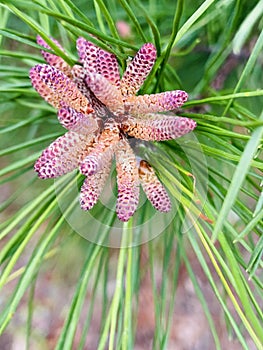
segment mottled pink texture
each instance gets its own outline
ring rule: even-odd
[[[77,39],[77,48],[80,60],[81,64],[82,63],[85,70],[90,73],[96,73],[97,71],[97,54],[99,50],[99,48],[92,43],[88,41],[81,37]]]
[[[139,177],[137,165],[135,156],[133,151],[129,145],[127,140],[124,139],[120,141],[116,150],[116,160],[117,180],[118,190],[117,205],[116,210],[118,218],[122,221],[128,221],[129,219],[134,213],[138,205],[139,199]]]
[[[183,117],[164,116],[162,117],[159,115],[152,115],[148,119],[142,120],[134,118],[130,118],[122,123],[122,130],[126,132],[130,136],[141,139],[147,141],[163,141],[178,138],[192,131],[196,126],[196,122],[191,119]]]
[[[60,57],[54,54],[48,52],[44,50],[41,50],[41,53],[46,62],[50,65],[60,70],[66,75],[70,77],[71,77],[71,67]],[[37,36],[37,43],[47,49],[51,49],[49,45],[39,36]],[[64,50],[57,40],[56,40],[52,38],[51,39],[56,45],[60,50],[64,51]]]
[[[153,169],[147,162],[141,159],[139,169],[139,176],[142,187],[147,197],[152,204],[158,211],[163,212],[167,212],[171,210],[171,204],[169,196],[165,189],[157,177]]]
[[[123,102],[122,96],[120,90],[115,86],[110,83],[106,78],[99,74],[95,74],[91,73],[91,74],[87,75],[85,79],[85,81],[90,88],[98,99],[112,112],[115,113],[124,113]]]
[[[34,168],[40,178],[44,179],[57,177],[67,173],[77,168],[81,162],[85,157],[88,153],[93,143],[93,136],[82,135],[74,132],[70,131],[58,138],[47,148],[44,150],[39,158],[36,162]]]
[[[110,82],[114,85],[119,86],[120,84],[120,77],[117,58],[116,60],[115,55],[97,47],[91,41],[87,41],[83,38],[79,38],[77,41],[77,49],[79,54],[80,60],[83,64],[83,66],[87,72],[92,73],[97,73],[101,75]]]
[[[45,64],[40,64],[30,69],[30,75],[31,81],[33,86],[42,97],[56,108],[60,107],[62,102],[82,113],[88,114],[94,111],[86,97],[79,91],[73,81],[62,72],[56,68]]]
[[[104,117],[107,112],[107,111],[104,104],[99,100],[96,97],[92,92],[89,86],[87,85],[86,80],[88,74],[85,69],[81,66],[80,65],[76,65],[72,67],[72,71],[73,81],[75,84],[78,90],[87,98],[89,102],[92,106],[97,117],[102,118]]]
[[[133,115],[137,115],[149,113],[154,113],[168,111],[180,108],[187,100],[188,95],[185,91],[175,90],[176,91],[171,91],[160,93],[148,95],[130,96],[126,98],[124,105],[125,112]]]
[[[58,112],[58,119],[63,127],[64,127],[68,130],[71,130],[77,133],[88,135],[86,134],[94,134],[99,131],[99,120],[96,116],[95,114],[91,113],[87,115],[77,111],[74,109],[65,105],[65,107],[62,107]]]
[[[121,91],[123,96],[135,95],[141,87],[149,74],[155,62],[156,58],[156,50],[153,44],[147,43],[142,46],[133,59],[128,65],[128,66],[122,77],[120,85]]]
[[[101,170],[94,174],[87,177],[86,178],[81,188],[80,197],[80,204],[82,209],[85,210],[90,210],[96,203],[97,202],[110,171],[111,165],[111,159],[109,158],[104,164],[104,165],[101,169]]]
[[[120,83],[120,75],[118,66],[118,62],[114,54],[105,51],[101,49],[99,49],[97,59],[97,73],[101,75],[114,85],[119,87]]]
[[[91,151],[83,161],[80,166],[80,170],[83,175],[89,176],[94,174],[102,168],[103,168],[104,164],[107,160],[112,158],[114,154],[115,148],[120,138],[118,124],[112,120],[108,120],[105,124],[104,129],[101,133],[97,140],[94,144],[93,148]]]
[[[60,137],[45,149],[35,164],[35,170],[40,178],[44,179],[57,177],[78,168],[86,177],[80,192],[80,205],[83,210],[90,210],[97,202],[105,182],[109,174],[112,160],[115,156],[116,163],[118,192],[116,210],[118,218],[122,221],[128,221],[137,209],[139,198],[139,187],[140,183],[149,200],[156,209],[161,212],[168,212],[171,208],[171,203],[168,194],[148,162],[142,160],[137,164],[136,157],[129,143],[128,136],[147,141],[163,141],[180,137],[192,131],[196,126],[196,122],[188,118],[167,115],[158,113],[177,109],[181,107],[188,97],[186,92],[177,90],[148,95],[136,95],[150,72],[156,60],[156,50],[152,43],[144,44],[127,67],[122,77],[120,77],[117,59],[113,54],[105,51],[83,38],[78,38],[77,43],[77,49],[81,63],[71,67],[61,58],[51,53],[42,50],[42,54],[48,64],[38,64],[30,70],[30,76],[33,86],[44,99],[58,110],[58,118],[62,126],[69,130],[66,134]],[[42,38],[38,37],[38,43],[48,49],[49,47]],[[52,39],[57,46],[62,49],[58,42]]]

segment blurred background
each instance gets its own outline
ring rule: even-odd
[[[225,0],[209,1],[136,0],[78,1],[63,0],[13,1],[3,0],[0,5],[0,106],[1,110],[0,133],[0,248],[1,273],[0,282],[0,349],[136,349],[202,350],[209,349],[262,349],[262,216],[262,191],[263,69],[262,0],[246,1]],[[55,181],[38,179],[32,167],[42,150],[64,132],[57,119],[55,109],[42,100],[32,87],[28,75],[30,67],[44,62],[36,41],[36,34],[57,38],[65,50],[70,62],[77,62],[76,37],[83,36],[89,41],[95,36],[102,47],[114,50],[122,72],[129,57],[133,57],[144,42],[154,42],[159,55],[155,67],[140,93],[151,93],[182,88],[189,93],[189,101],[177,114],[195,119],[198,126],[191,137],[152,145],[138,145],[139,151],[151,162],[160,178],[169,191],[176,209],[170,218],[158,217],[163,229],[156,234],[155,221],[150,221],[155,212],[142,195],[141,205],[134,218],[128,225],[129,231],[116,219],[114,211],[108,212],[101,201],[85,221],[89,235],[101,235],[114,240],[114,228],[118,228],[121,237],[127,235],[126,248],[120,249],[97,244],[81,236],[67,220],[66,211],[78,206],[78,199],[63,192],[71,182],[78,188],[84,179],[76,174]],[[110,181],[112,189],[106,187],[103,198],[116,196],[115,171],[113,166]],[[151,235],[146,243],[127,248],[131,240],[143,234]],[[93,225],[99,218],[103,225]],[[145,233],[141,228],[146,221]]]

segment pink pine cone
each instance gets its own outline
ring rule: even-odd
[[[38,64],[30,70],[30,77],[33,86],[40,95],[58,111],[58,119],[62,126],[68,130],[64,135],[60,137],[44,150],[35,164],[35,170],[40,178],[45,179],[58,177],[78,168],[86,177],[80,192],[80,205],[83,210],[90,210],[98,200],[111,168],[112,158],[116,159],[117,180],[118,192],[116,210],[118,218],[122,221],[128,221],[136,211],[139,200],[140,184],[152,205],[160,212],[168,212],[171,208],[171,202],[168,194],[149,163],[143,160],[138,163],[134,152],[129,143],[130,137],[147,141],[163,141],[178,138],[192,131],[196,126],[196,122],[188,118],[157,113],[180,109],[188,97],[187,92],[180,90],[170,91],[147,95],[136,95],[142,86],[154,66],[157,55],[156,50],[153,44],[147,43],[142,46],[128,65],[121,78],[117,59],[113,54],[102,49],[83,38],[77,39],[77,50],[79,55],[80,63],[71,68],[62,58],[44,50],[50,46],[39,36],[36,41],[44,48],[41,52],[47,64]],[[58,41],[51,39],[56,46],[63,50]]]

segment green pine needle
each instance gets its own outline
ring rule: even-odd
[[[150,348],[142,341],[144,332],[150,335],[149,343],[152,349],[182,348],[176,329],[178,303],[186,304],[184,317],[189,317],[185,284],[192,290],[195,302],[201,304],[209,333],[209,348],[222,349],[227,338],[231,349],[233,338],[244,349],[263,349],[263,316],[261,307],[263,298],[262,267],[263,244],[262,201],[263,87],[262,58],[263,39],[262,22],[262,0],[245,1],[179,0],[106,1],[34,0],[3,0],[0,5],[0,109],[1,113],[0,132],[0,181],[2,200],[0,206],[0,261],[1,265],[0,286],[1,299],[0,332],[14,338],[23,336],[27,349],[38,347],[50,348],[47,331],[39,326],[42,322],[39,310],[39,289],[45,280],[49,300],[55,305],[66,304],[59,312],[47,308],[48,317],[53,318],[60,327],[54,330],[53,347],[58,350],[88,349],[90,340],[96,349],[119,349]],[[53,52],[71,65],[76,63],[75,39],[80,36],[115,54],[123,72],[128,60],[144,42],[153,42],[157,48],[158,58],[140,93],[148,93],[182,89],[189,93],[189,100],[176,114],[197,120],[197,128],[187,136],[167,142],[139,144],[136,151],[151,164],[172,198],[173,210],[171,214],[157,214],[141,192],[140,207],[128,223],[121,223],[114,212],[116,191],[115,170],[106,186],[100,201],[89,213],[79,210],[78,197],[83,178],[80,174],[72,173],[55,180],[40,181],[33,170],[34,163],[44,148],[64,132],[56,118],[55,109],[42,100],[32,87],[28,76],[30,67],[44,61],[36,40],[37,34],[43,37]],[[131,33],[124,37],[117,27],[123,21]],[[213,301],[207,300],[204,285],[213,293]],[[49,38],[55,37],[65,48],[65,53]],[[58,288],[60,300],[51,291]],[[217,326],[220,318],[221,331]]]

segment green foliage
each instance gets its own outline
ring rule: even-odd
[[[28,315],[24,323],[24,332],[28,350],[34,336],[34,303],[38,279],[51,266],[54,259],[62,258],[57,269],[68,276],[74,289],[66,307],[62,328],[56,338],[55,349],[85,349],[86,339],[91,331],[92,319],[99,314],[99,334],[96,349],[133,349],[136,345],[140,293],[144,279],[148,277],[155,314],[152,349],[168,349],[180,276],[183,266],[202,306],[214,340],[213,348],[222,349],[220,334],[196,271],[196,265],[204,275],[220,306],[229,335],[237,338],[242,348],[249,349],[252,341],[257,349],[263,349],[262,280],[263,225],[262,174],[263,111],[262,62],[263,58],[262,1],[208,0],[204,1],[176,0],[135,0],[79,1],[63,0],[2,0],[0,7],[0,54],[1,164],[0,175],[1,193],[0,256],[1,266],[0,287],[3,296],[1,305],[0,329],[2,333],[12,327],[12,318],[26,298]],[[29,68],[43,60],[35,40],[37,34],[41,35],[55,53],[72,65],[77,59],[75,43],[77,37],[82,36],[116,55],[123,70],[127,59],[146,41],[153,42],[157,48],[158,59],[141,92],[146,93],[182,88],[190,94],[189,100],[178,114],[195,119],[198,125],[193,134],[179,140],[140,146],[138,150],[154,167],[173,198],[175,212],[167,218],[161,217],[160,233],[151,219],[156,214],[148,202],[143,203],[132,220],[125,224],[119,223],[113,212],[100,203],[92,210],[86,228],[90,242],[80,237],[72,222],[80,224],[86,213],[80,213],[76,194],[69,192],[81,182],[81,176],[75,174],[52,181],[39,181],[32,167],[42,150],[63,131],[56,118],[55,111],[41,99],[31,86],[28,74]],[[124,21],[130,28],[131,34],[123,38],[116,26],[116,21]],[[49,39],[51,35],[61,42],[67,54],[63,52]],[[119,231],[119,251],[109,248]],[[115,281],[113,293],[108,292],[111,279]],[[102,223],[94,227],[94,221]]]

